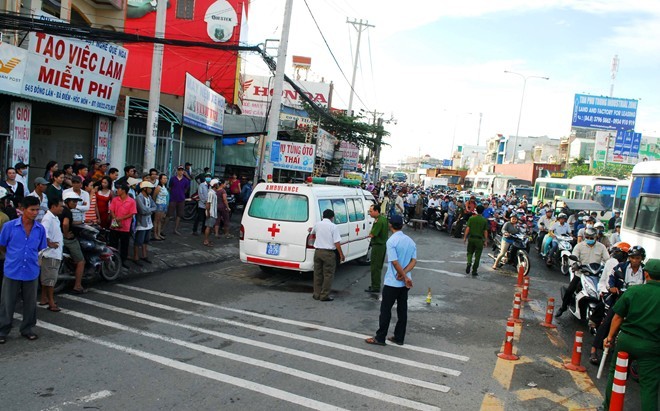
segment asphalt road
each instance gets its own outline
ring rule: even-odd
[[[513,363],[495,357],[501,349],[516,287],[513,269],[491,270],[492,260],[484,253],[478,278],[465,274],[465,248],[462,241],[432,230],[404,230],[417,242],[419,263],[413,274],[414,286],[410,293],[406,345],[369,346],[362,341],[378,328],[379,297],[362,291],[369,285],[369,268],[350,263],[340,266],[333,284],[334,302],[319,302],[311,299],[311,275],[284,271],[264,273],[258,267],[241,264],[236,258],[221,264],[197,266],[148,275],[131,276],[113,284],[98,283],[84,296],[59,295],[60,313],[39,310],[39,341],[29,342],[12,333],[7,343],[0,347],[0,395],[3,399],[3,410],[74,410],[88,408],[111,410],[210,410],[373,409],[518,410],[593,409],[601,403],[605,380],[595,380],[596,368],[583,359],[587,374],[566,371],[562,364],[570,359],[575,330],[587,330],[566,312],[553,331],[540,326],[548,296],[559,298],[559,287],[568,280],[557,272],[549,272],[536,256],[532,257],[530,301],[522,306],[522,324],[515,327],[514,351],[522,357]],[[629,382],[625,409],[639,409],[638,383]],[[429,287],[432,293],[432,304],[425,303]],[[585,353],[592,339],[586,335]]]

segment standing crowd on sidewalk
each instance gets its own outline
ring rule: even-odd
[[[54,288],[64,253],[71,259],[75,280],[73,286],[73,293],[85,293],[82,282],[86,264],[79,240],[80,229],[85,225],[95,226],[107,232],[109,245],[119,250],[123,268],[152,264],[148,246],[151,241],[164,241],[169,233],[179,237],[187,199],[198,197],[192,235],[204,234],[203,245],[211,247],[210,235],[227,238],[233,238],[229,231],[230,223],[231,203],[245,203],[252,193],[252,184],[244,177],[240,181],[235,174],[226,180],[213,177],[208,168],[195,177],[190,163],[178,166],[174,175],[170,176],[154,168],[141,176],[135,166],[125,166],[121,178],[118,169],[109,167],[109,163],[96,159],[86,164],[82,155],[76,154],[71,164],[60,165],[54,160],[47,163],[44,176],[38,176],[29,182],[26,177],[30,165],[20,162],[5,170],[5,178],[0,181],[0,289],[0,344],[4,343],[11,328],[16,301],[23,300],[23,317],[20,334],[31,341],[38,338],[32,330],[36,323],[37,289],[40,281],[42,288],[39,304],[54,312],[61,311],[54,299]],[[168,233],[167,226],[173,219],[173,229]],[[191,192],[193,180],[197,184],[196,192]],[[128,254],[132,243],[132,254]]]

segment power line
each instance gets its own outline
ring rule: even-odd
[[[357,93],[355,91],[351,83],[348,79],[346,75],[338,62],[325,37],[319,25],[306,0],[303,0],[321,36],[333,59],[338,68],[354,94],[356,95],[358,99],[364,106],[366,108],[367,106]],[[352,113],[348,113],[349,115]]]

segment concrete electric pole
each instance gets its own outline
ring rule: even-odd
[[[272,144],[277,138],[279,127],[285,67],[292,10],[292,6],[293,0],[287,0],[285,4],[284,18],[282,28],[281,39],[278,50],[272,97],[268,121],[268,133],[265,137],[262,153],[260,157],[260,177],[267,181],[273,178],[273,164],[271,160],[271,152]]]
[[[155,43],[153,51],[151,76],[150,85],[148,111],[143,164],[143,172],[147,172],[155,166],[155,162],[157,142],[161,83],[164,45]],[[158,0],[157,4],[156,15],[155,38],[164,38],[165,34],[167,3],[167,0]]]
[[[352,114],[353,99],[355,92],[355,83],[356,79],[357,67],[359,59],[359,54],[361,38],[361,35],[363,31],[370,27],[376,27],[368,24],[368,21],[364,21],[360,18],[359,22],[355,19],[351,21],[347,19],[347,23],[351,24],[357,30],[358,34],[357,43],[354,62],[351,84],[351,89],[348,106],[347,113],[350,117]]]

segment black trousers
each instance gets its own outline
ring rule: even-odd
[[[607,336],[609,332],[611,323],[614,316],[614,311],[610,308],[607,313],[607,314],[601,323],[598,328],[595,336],[592,343],[592,347],[599,349],[603,349],[603,341]]]
[[[397,322],[395,326],[394,335],[395,340],[400,343],[404,343],[407,323],[407,302],[409,289],[405,287],[398,288],[385,285],[382,292],[382,300],[380,309],[379,324],[379,328],[376,334],[375,339],[380,342],[385,342],[387,335],[392,314],[391,311],[395,301],[397,306]]]
[[[20,334],[26,334],[31,332],[37,321],[36,305],[38,282],[38,278],[30,281],[24,281],[16,280],[5,277],[3,279],[2,293],[0,296],[0,336],[5,337],[8,335],[11,329],[15,310],[15,306],[19,296],[22,300],[23,304],[23,317],[20,329]]]
[[[206,208],[199,208],[199,207],[195,210],[197,210],[196,216],[194,222],[192,230],[193,234],[197,232],[198,226],[200,226],[202,232],[204,231],[206,215]]]
[[[122,260],[122,263],[127,261],[128,257],[129,244],[130,240],[131,234],[130,232],[126,232],[115,230],[110,230],[110,246],[118,249]]]
[[[573,297],[573,292],[574,294],[580,285],[581,287],[581,278],[575,275],[569,284],[569,285],[565,293],[562,298],[562,302],[561,309],[566,310],[570,302]]]

